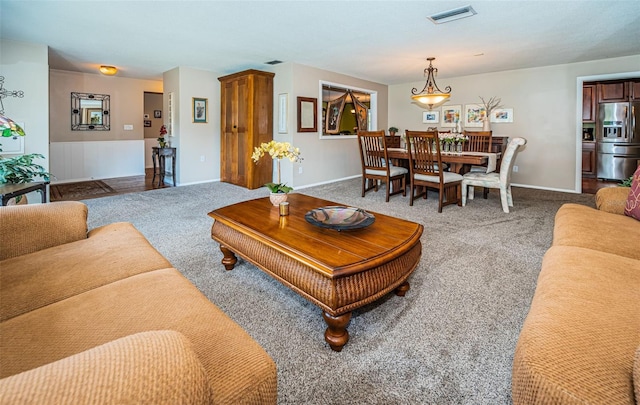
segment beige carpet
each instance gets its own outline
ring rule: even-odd
[[[63,184],[49,186],[51,191],[50,201],[61,201],[78,200],[82,199],[104,197],[116,193],[114,189],[102,181],[98,180],[91,181]]]

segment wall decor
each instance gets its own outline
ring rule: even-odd
[[[110,95],[71,92],[71,131],[99,130],[110,131]]]
[[[422,114],[422,122],[425,123],[433,123],[438,124],[439,122],[439,118],[440,112],[438,111],[423,111]]]
[[[162,114],[161,110],[154,110],[154,118],[162,118]]]
[[[148,114],[144,114],[143,119],[146,120],[150,119],[150,115]]]
[[[465,127],[483,127],[483,120],[486,114],[485,110],[483,106],[479,104],[466,104],[465,107],[464,123]]]
[[[443,106],[441,109],[441,126],[444,127],[452,128],[456,127],[456,123],[461,120],[461,109],[462,109],[461,105],[452,105],[448,106]]]
[[[503,108],[499,108],[492,111],[492,112],[489,118],[490,122],[497,123],[509,123],[513,122],[513,109],[511,108],[507,109]]]
[[[287,126],[288,126],[288,93],[281,93],[278,97],[278,109],[279,107],[278,115],[279,119],[278,124],[278,133],[283,133],[283,134],[288,132]]]
[[[297,132],[317,132],[317,98],[301,97],[297,97]]]
[[[192,112],[193,116],[193,123],[208,123],[208,99],[204,98],[192,98],[193,110]]]
[[[327,107],[325,130],[326,134],[338,134],[340,131],[339,123],[340,125],[341,118],[348,93],[345,94],[335,99],[328,102]]]
[[[12,97],[23,98],[24,96],[24,92],[19,90],[13,90],[15,91],[5,89],[4,86],[4,76],[0,76],[0,114],[4,114],[4,106],[2,100],[7,97]]]
[[[150,120],[144,120],[144,127],[151,127],[152,125],[152,121]]]

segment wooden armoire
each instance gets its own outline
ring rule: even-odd
[[[264,156],[256,165],[251,158],[254,148],[273,139],[273,81],[274,73],[252,70],[248,70],[218,78],[221,84],[221,181],[230,183],[252,189],[261,187],[265,184],[272,182],[273,163],[269,156]]]

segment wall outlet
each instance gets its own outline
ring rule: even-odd
[[[133,130],[134,128],[134,126],[130,124],[125,124],[124,126],[124,130]]]
[[[513,172],[516,173],[518,172],[518,166],[515,166],[514,164],[513,168]]]
[[[300,174],[304,173],[303,172],[303,168],[304,167],[300,166],[298,172]]]
[[[205,155],[201,155],[200,157],[200,161],[203,162],[205,162]]]

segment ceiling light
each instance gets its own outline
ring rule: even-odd
[[[425,76],[427,77],[427,81],[422,91],[418,93],[417,88],[413,88],[411,92],[413,95],[410,97],[416,102],[427,105],[431,109],[434,105],[439,104],[445,101],[450,97],[451,87],[449,86],[445,87],[445,92],[442,92],[438,87],[435,81],[435,76],[438,70],[432,66],[432,61],[436,59],[433,57],[426,58],[429,62],[429,66],[424,71]]]
[[[435,24],[440,24],[464,18],[472,16],[478,13],[470,6],[466,6],[438,13],[428,17],[426,17],[430,20]]]
[[[274,65],[283,63],[282,61],[278,60],[271,60],[273,61],[269,61],[265,62],[265,64],[272,65]]]
[[[99,70],[102,74],[110,76],[115,75],[117,72],[117,68],[113,66],[101,65],[103,66],[100,66]]]

